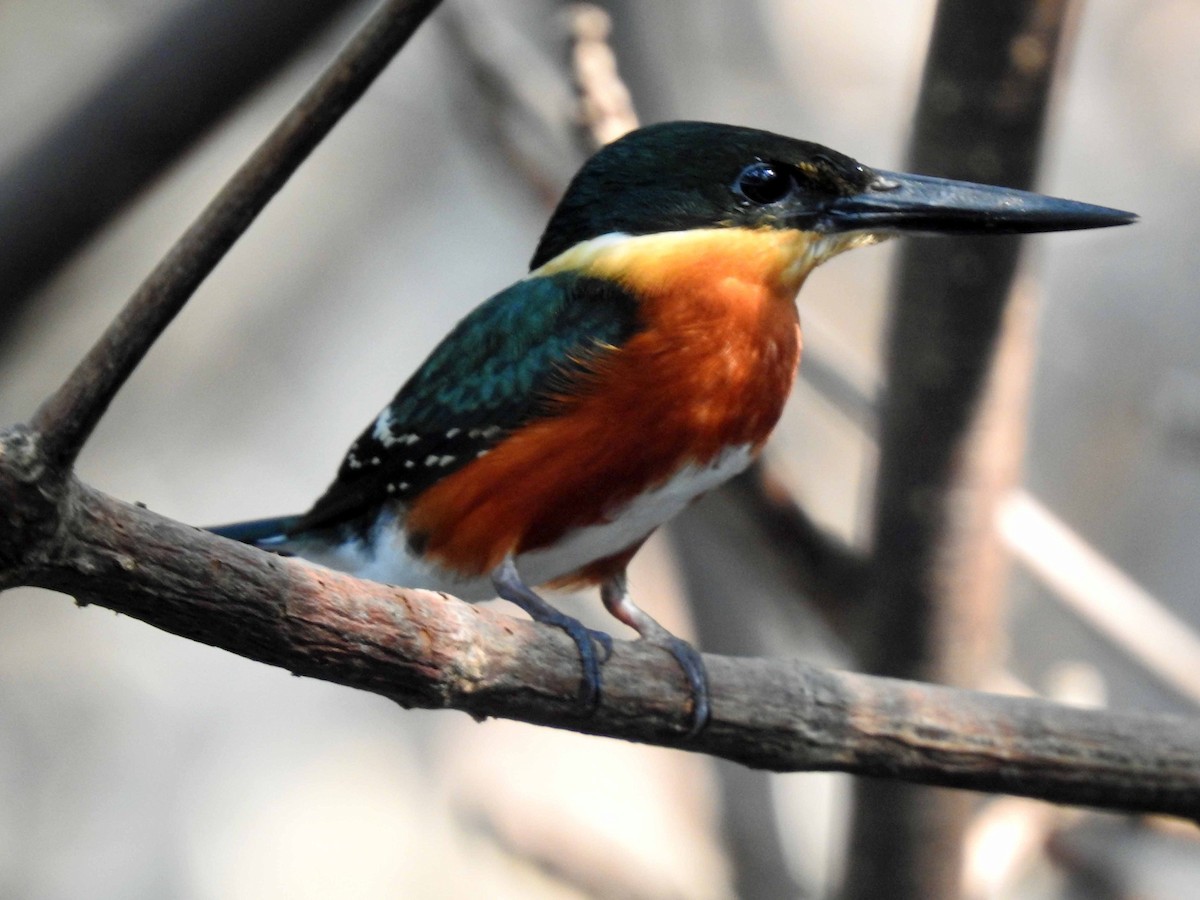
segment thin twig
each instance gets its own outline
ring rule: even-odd
[[[47,463],[58,472],[69,468],[116,394],[155,341],[218,262],[303,161],[361,95],[434,8],[440,0],[386,0],[318,80],[205,209],[140,286],[104,334],[59,389],[38,410],[32,422]]]
[[[593,3],[576,3],[570,8],[572,39],[572,68],[579,95],[581,121],[595,147],[604,146],[638,127],[639,123],[630,92],[619,74],[616,56],[609,43],[612,26],[611,18],[605,10]]]

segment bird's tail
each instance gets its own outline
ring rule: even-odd
[[[292,515],[234,523],[206,528],[211,533],[267,550],[283,553],[290,552],[292,540],[290,532],[302,518],[297,515]]]

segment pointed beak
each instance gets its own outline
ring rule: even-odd
[[[835,233],[853,231],[955,234],[1011,234],[1086,229],[1129,224],[1138,218],[1133,213],[1012,189],[933,177],[874,170],[872,179],[861,192],[836,199],[826,207],[820,221],[820,230]]]

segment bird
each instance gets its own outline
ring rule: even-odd
[[[698,498],[742,471],[757,457],[783,410],[799,365],[802,338],[795,298],[811,269],[842,252],[905,234],[1007,234],[1095,228],[1133,223],[1132,213],[1007,188],[875,169],[822,145],[752,128],[680,120],[641,127],[598,150],[574,176],[540,236],[527,276],[483,302],[458,323],[350,446],[331,485],[306,513],[211,528],[216,534],[387,584],[444,591],[471,602],[499,597],[571,636],[582,665],[578,701],[589,714],[601,701],[601,667],[613,651],[612,637],[560,612],[537,592],[540,587],[597,587],[609,613],[676,659],[691,693],[688,735],[698,735],[712,716],[707,676],[701,655],[633,603],[625,567],[650,534]]]

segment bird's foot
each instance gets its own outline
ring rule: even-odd
[[[579,695],[580,703],[591,712],[598,706],[601,692],[601,677],[600,666],[611,657],[613,650],[613,638],[606,633],[588,628],[577,619],[561,612],[546,604],[544,609],[535,610],[518,602],[536,621],[560,628],[574,641],[579,651],[582,673]]]
[[[677,661],[688,683],[693,701],[692,720],[687,734],[687,738],[694,738],[700,733],[709,721],[711,714],[707,674],[701,655],[690,643],[663,630],[667,639],[661,642],[647,637],[643,639],[669,652]]]
[[[611,657],[613,650],[613,639],[607,633],[588,628],[577,619],[555,609],[522,581],[511,560],[506,560],[491,576],[499,596],[525,610],[535,621],[560,628],[574,641],[578,649],[582,670],[579,699],[589,714],[598,706],[601,692],[601,665]]]
[[[688,684],[692,699],[692,715],[687,737],[694,738],[704,729],[711,717],[711,707],[707,673],[700,653],[688,642],[674,635],[636,605],[629,596],[623,573],[601,586],[601,595],[606,608],[617,618],[637,631],[641,639],[670,653],[678,663]]]

